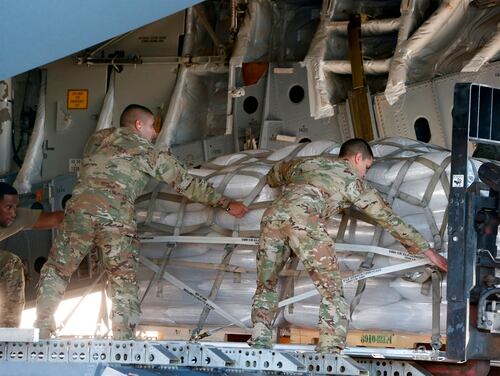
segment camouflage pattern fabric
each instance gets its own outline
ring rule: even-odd
[[[134,202],[151,177],[170,184],[179,192],[191,200],[214,206],[227,207],[230,201],[214,190],[206,181],[191,176],[183,166],[166,151],[156,150],[150,142],[136,134],[129,128],[112,128],[96,132],[89,140],[85,148],[79,180],[67,205],[64,221],[49,255],[49,259],[42,269],[37,300],[37,319],[35,326],[40,328],[44,336],[55,329],[53,315],[62,297],[71,276],[81,261],[94,246],[101,249],[108,278],[111,284],[113,334],[115,339],[129,339],[134,337],[134,328],[140,313],[137,292],[136,272],[138,264],[138,243],[136,239],[136,225],[134,219]]]
[[[322,297],[319,318],[320,337],[316,350],[320,352],[336,352],[345,347],[348,322],[348,306],[343,295],[342,284],[335,253],[334,243],[326,231],[325,224],[326,219],[353,205],[370,216],[386,229],[412,253],[421,253],[429,248],[427,241],[413,228],[403,222],[375,190],[368,187],[357,175],[354,168],[346,161],[331,157],[316,157],[312,158],[300,158],[277,163],[267,175],[267,181],[271,187],[285,186],[280,197],[267,209],[262,218],[260,243],[257,255],[257,289],[253,300],[252,313],[253,331],[249,344],[258,348],[271,348],[271,323],[277,309],[278,297],[276,290],[279,275],[292,250],[301,260]]]
[[[0,327],[18,327],[20,323],[21,317],[25,302],[25,280],[23,263],[19,257],[9,252],[0,250]]]

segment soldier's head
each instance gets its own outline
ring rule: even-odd
[[[122,113],[120,119],[120,127],[129,127],[134,130],[134,132],[151,142],[152,142],[157,138],[157,133],[154,127],[154,114],[147,108],[141,105],[135,104],[131,104],[126,107]]]
[[[11,225],[14,221],[16,217],[17,213],[17,206],[19,202],[18,193],[16,189],[10,185],[4,182],[0,182],[0,227],[7,227]]]
[[[349,161],[355,169],[361,179],[365,177],[367,170],[371,167],[374,158],[372,150],[369,144],[365,140],[358,138],[353,138],[343,143],[340,149],[339,158]]]

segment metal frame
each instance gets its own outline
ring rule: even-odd
[[[141,375],[140,369],[160,370],[161,374],[186,372],[190,370],[202,371],[206,373],[216,372],[261,373],[302,373],[333,375],[344,375],[393,374],[397,373],[406,375],[408,371],[415,376],[430,375],[409,360],[441,361],[445,359],[440,352],[430,351],[359,348],[345,349],[342,355],[328,354],[319,354],[312,351],[312,346],[277,345],[275,349],[254,349],[240,343],[197,343],[177,341],[126,341],[83,339],[63,339],[37,342],[0,342],[0,372],[13,369],[20,371],[35,363],[40,375],[49,370],[68,369],[68,364],[84,371],[80,374],[91,375],[104,375],[99,370],[111,368],[118,372],[125,367],[131,367],[135,374]],[[355,360],[349,357],[351,354],[361,357]],[[91,365],[99,365],[99,367],[87,367]],[[88,373],[90,368],[95,373]]]
[[[488,275],[495,279],[495,267],[500,267],[500,263],[492,257],[488,260],[481,256],[485,250],[480,249],[482,242],[477,231],[476,215],[483,209],[495,210],[498,217],[498,206],[492,205],[491,198],[482,196],[479,192],[481,188],[477,182],[467,188],[469,144],[471,138],[478,142],[495,143],[500,145],[500,139],[493,139],[491,129],[495,127],[493,96],[500,98],[500,90],[483,85],[462,83],[455,86],[451,170],[451,184],[449,204],[449,222],[448,231],[449,235],[448,256],[449,270],[447,288],[448,307],[447,320],[447,357],[459,361],[470,359],[500,359],[500,336],[486,332],[477,329],[475,320],[479,296],[489,289],[484,283],[484,277]],[[496,255],[496,245],[485,252]],[[487,131],[482,133],[485,127]]]

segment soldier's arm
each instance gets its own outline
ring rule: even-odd
[[[111,129],[104,129],[106,130],[101,130],[96,132],[90,136],[85,145],[84,150],[83,156],[86,157],[91,155],[95,153],[95,152],[102,143],[104,140],[112,131]]]
[[[292,159],[290,160],[286,160],[280,161],[273,165],[270,171],[267,173],[266,178],[268,184],[271,188],[275,188],[287,184],[292,173],[297,164],[300,162],[300,159]]]
[[[406,224],[401,217],[397,215],[376,190],[367,186],[358,180],[356,189],[359,193],[352,202],[358,208],[372,218],[395,238],[407,249],[409,253],[416,254],[423,254],[431,248],[426,239],[414,228],[410,225]]]
[[[166,151],[154,151],[153,162],[153,176],[159,180],[163,181],[172,185],[177,192],[185,196],[190,200],[216,207],[221,207],[227,210],[229,214],[238,217],[242,217],[249,209],[240,202],[234,201],[224,196],[215,190],[210,183],[203,179],[195,177],[189,174],[187,170],[176,158],[172,156]]]
[[[64,211],[55,211],[53,212],[42,212],[34,224],[32,228],[34,229],[43,230],[57,228],[62,222],[64,218]]]

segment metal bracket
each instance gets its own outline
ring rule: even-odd
[[[410,362],[387,360],[364,359],[362,360],[358,360],[359,363],[365,366],[368,371],[370,375],[401,375],[424,376],[432,376],[432,374],[417,364]]]
[[[36,367],[42,371],[36,375],[44,375],[43,370],[50,365],[54,370],[59,369],[63,373],[63,368],[97,364],[103,367],[134,369],[147,367],[174,368],[179,370],[183,367],[210,372],[214,370],[221,370],[241,372],[280,373],[304,373],[322,375],[358,376],[372,374],[428,376],[427,372],[410,360],[445,360],[432,358],[433,352],[416,352],[412,350],[353,348],[344,349],[343,355],[311,353],[312,346],[288,345],[277,345],[277,349],[258,349],[250,348],[245,344],[192,343],[181,341],[159,341],[155,342],[82,339],[68,339],[66,340],[51,340],[39,342],[0,342],[0,373],[7,368],[19,367],[19,374],[30,363],[36,363]],[[360,358],[352,359],[347,355],[356,355]]]
[[[322,374],[337,375],[369,375],[368,371],[361,365],[350,357],[342,355],[309,353],[303,353],[295,354],[295,356],[306,368],[307,372],[314,372]]]

